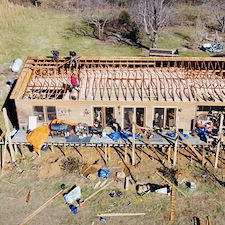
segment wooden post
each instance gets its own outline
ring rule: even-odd
[[[132,135],[133,133],[132,138],[132,164],[134,167],[135,163],[135,132],[136,134],[135,130],[136,131],[134,123],[133,121],[132,125]],[[133,120],[134,122],[134,112],[133,114]]]
[[[174,153],[173,166],[176,166],[177,156],[177,152],[178,140],[178,136],[176,136],[176,138],[174,148]]]
[[[218,165],[219,152],[220,148],[221,140],[221,138],[220,135],[218,141],[217,146],[216,155],[214,168],[216,169]],[[224,119],[224,115],[225,114],[221,113],[220,122],[219,129],[219,133],[221,133],[222,129],[222,127]]]
[[[176,194],[176,190],[174,184],[172,187],[171,202],[171,210],[170,217],[170,221],[174,221],[175,219],[175,206]]]
[[[6,108],[3,108],[3,112],[4,120],[7,132],[6,131],[7,140],[10,152],[11,160],[13,162],[17,161],[15,160],[15,156],[13,147],[10,134],[9,120],[7,114]]]
[[[127,162],[128,154],[127,156],[128,147],[129,146],[125,145],[125,150],[124,157],[124,161]]]
[[[204,166],[205,162],[205,146],[203,146],[202,153],[202,166]]]
[[[177,154],[178,142],[178,138],[177,131],[178,133],[179,121],[178,114],[177,112],[176,119],[176,138],[174,148],[174,153],[173,166],[176,166],[177,158]]]
[[[170,164],[171,156],[171,147],[170,145],[167,152],[168,160],[168,164]]]
[[[204,225],[204,220],[201,218],[199,218],[199,225]]]
[[[78,148],[82,158],[82,161],[84,159],[83,152],[80,144],[78,147]]]
[[[109,144],[108,149],[108,163],[110,161],[111,157],[111,146]]]
[[[5,159],[6,152],[7,148],[7,137],[8,139],[7,135],[5,138],[5,142],[3,152],[2,162],[1,169],[1,176],[3,176],[4,169]]]
[[[107,165],[107,159],[108,161],[107,156],[107,145],[104,145],[104,149],[105,157],[105,162]]]
[[[63,149],[66,157],[66,146],[67,145],[63,144]]]
[[[23,144],[21,142],[19,145],[21,154],[22,156],[23,159],[24,157],[24,151]]]
[[[140,149],[141,148],[140,161],[141,162],[142,162],[143,152],[143,147],[141,145]]]
[[[123,216],[143,216],[146,214],[144,213],[106,213],[102,214],[97,214],[98,217],[108,217]]]
[[[18,154],[18,149],[17,144],[14,144],[15,153]]]
[[[54,154],[54,144],[51,144],[51,150]]]
[[[210,216],[207,216],[207,220],[206,225],[212,225],[212,222]]]
[[[125,190],[128,190],[129,188],[129,177],[125,177]]]

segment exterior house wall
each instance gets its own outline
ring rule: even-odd
[[[124,116],[123,112],[125,107],[145,107],[145,125],[151,127],[153,126],[154,112],[154,108],[176,108],[177,114],[179,118],[179,128],[186,130],[191,130],[191,120],[194,120],[196,115],[196,108],[197,106],[195,102],[182,103],[170,102],[136,102],[132,101],[128,102],[108,101],[76,101],[67,100],[69,101],[61,100],[63,101],[55,100],[32,100],[16,99],[17,112],[20,128],[29,123],[28,122],[29,116],[34,116],[33,106],[55,106],[56,110],[57,118],[60,119],[70,121],[70,122],[85,123],[89,125],[93,125],[93,107],[115,107],[115,117],[118,123],[122,126],[123,124]],[[46,120],[44,121],[38,121],[38,127],[46,123],[51,122]]]

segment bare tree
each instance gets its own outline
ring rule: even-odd
[[[89,25],[93,26],[97,32],[97,36],[100,40],[104,39],[104,30],[106,25],[112,17],[115,11],[115,8],[111,6],[111,4],[106,1],[96,0],[94,0],[89,6],[85,8],[85,14],[84,21]]]
[[[213,0],[209,3],[210,5],[209,6],[216,20],[219,24],[220,28],[220,31],[224,33],[225,31],[225,4],[224,0]]]
[[[172,6],[173,6],[176,0],[139,0],[136,2],[135,0],[136,7],[132,7],[136,9],[137,9],[137,22],[144,30],[151,43],[153,48],[157,48],[158,43],[158,39],[160,30],[168,24],[172,10]]]
[[[205,23],[202,19],[200,15],[199,14],[195,22],[195,32],[197,39],[200,45],[201,44],[202,44],[205,39],[206,39],[207,35],[207,31]]]

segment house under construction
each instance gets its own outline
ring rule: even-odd
[[[224,111],[225,103],[225,63],[223,58],[163,57],[79,57],[73,63],[69,57],[59,57],[58,63],[51,57],[28,57],[23,67],[13,90],[10,98],[15,100],[17,115],[20,128],[27,127],[30,116],[37,116],[39,126],[47,123],[56,118],[73,122],[80,122],[91,125],[97,122],[104,128],[108,126],[112,117],[124,129],[131,127],[132,121],[141,126],[168,128],[177,126],[181,129],[186,130],[191,130],[194,126],[196,122],[196,117],[200,114],[210,114]],[[71,82],[70,78],[72,74],[78,77],[79,83],[79,91],[71,89]]]

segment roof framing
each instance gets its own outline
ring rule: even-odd
[[[78,101],[94,100],[111,101],[201,101],[206,102],[210,101],[223,102],[225,99],[225,83],[224,79],[225,71],[225,63],[223,58],[169,57],[78,57],[78,68],[74,67],[70,67],[70,58],[66,57],[60,57],[58,63],[54,62],[52,57],[28,57],[23,67],[10,98],[35,99],[48,99],[61,100],[65,98],[70,86],[70,77],[72,73],[77,73],[80,80],[80,89]]]

